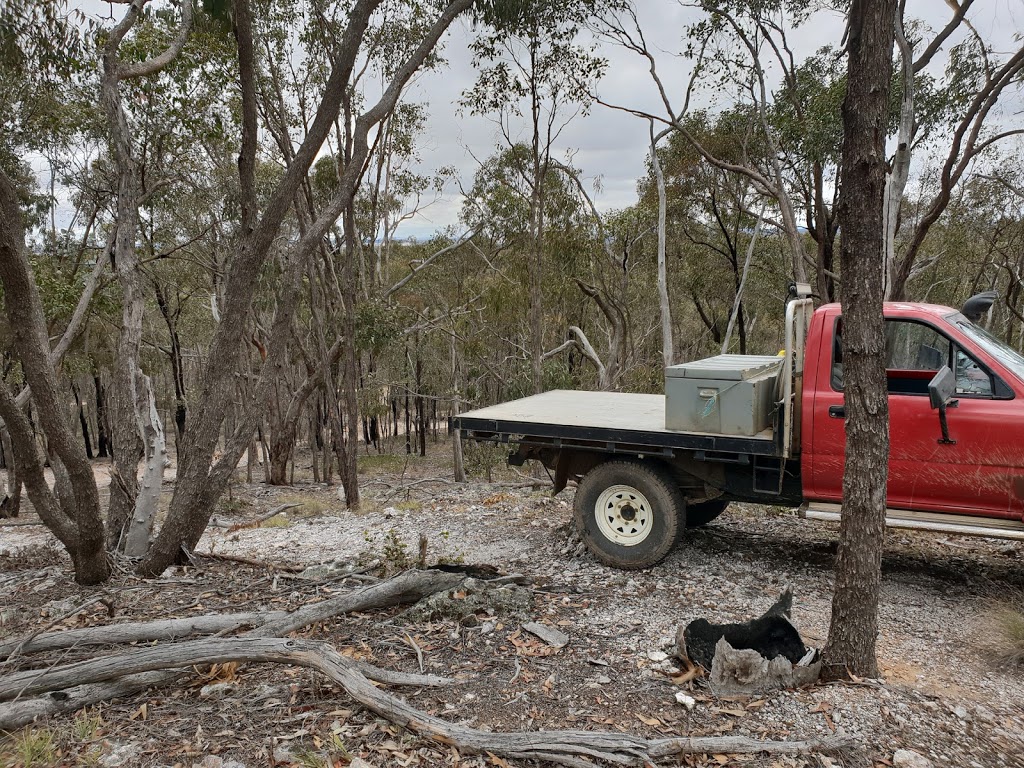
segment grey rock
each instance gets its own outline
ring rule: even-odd
[[[237,688],[234,683],[223,682],[219,683],[214,683],[203,686],[200,690],[200,698],[209,699],[221,699],[230,695]]]
[[[552,627],[534,622],[529,622],[522,625],[523,630],[535,635],[549,645],[557,648],[561,648],[568,644],[570,637],[564,633]]]
[[[291,750],[286,746],[276,746],[273,751],[273,761],[289,764],[294,760],[294,756]]]
[[[67,598],[62,600],[53,600],[43,605],[40,612],[43,616],[50,617],[59,617],[74,611],[78,604],[74,598]]]
[[[533,596],[530,590],[516,584],[494,584],[486,580],[467,578],[456,588],[431,595],[421,600],[402,614],[403,618],[414,622],[447,619],[462,620],[465,616],[481,613],[493,616],[521,619],[527,618],[531,612]]]
[[[246,768],[245,764],[230,758],[226,760],[216,755],[207,755],[200,761],[192,763],[192,768]]]
[[[894,768],[934,768],[932,761],[917,752],[910,750],[900,749],[895,752],[892,760]]]
[[[136,744],[122,744],[113,746],[110,752],[100,757],[99,762],[105,768],[114,768],[131,763],[138,755],[140,751],[140,746]]]

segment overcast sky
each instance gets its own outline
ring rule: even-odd
[[[423,173],[446,165],[458,168],[467,189],[479,161],[489,157],[501,140],[494,123],[484,118],[458,114],[457,103],[463,90],[472,86],[475,75],[467,45],[471,32],[467,22],[454,24],[445,42],[446,67],[420,76],[408,98],[428,104],[430,116],[425,135],[420,140]],[[590,189],[599,179],[601,191],[591,191],[600,210],[626,207],[636,201],[636,181],[643,173],[648,147],[648,124],[645,120],[596,105],[588,115],[574,118],[556,143],[556,156],[563,160],[571,155],[573,165],[582,171]],[[639,18],[650,47],[658,49],[659,72],[679,100],[690,74],[687,61],[674,55],[682,49],[683,27],[695,18],[695,11],[674,0],[636,0]],[[660,113],[659,102],[644,60],[615,46],[602,46],[599,53],[609,61],[608,72],[597,89],[605,102]],[[1024,31],[1024,0],[980,0],[968,16],[981,36],[1004,52],[1013,48],[1013,35]],[[399,229],[399,236],[423,239],[439,228],[457,223],[460,204],[457,185],[449,184],[443,197]],[[798,58],[829,44],[837,46],[843,32],[844,17],[824,12],[793,32],[790,41]],[[908,16],[923,19],[937,30],[950,18],[951,10],[944,0],[908,0]],[[706,92],[699,94],[695,106],[706,106],[711,95]],[[963,39],[963,33],[953,38],[949,45]],[[936,56],[940,68],[946,57]]]
[[[467,20],[457,21],[444,39],[445,66],[418,75],[406,98],[427,105],[429,116],[425,133],[419,138],[420,172],[431,176],[440,167],[455,167],[466,189],[470,186],[478,163],[494,153],[502,140],[493,120],[459,113],[458,102],[463,91],[471,87],[476,77],[467,45],[473,33]],[[574,118],[557,140],[554,155],[580,169],[598,208],[603,211],[626,207],[636,201],[636,181],[644,172],[648,146],[648,123],[643,119],[596,105],[589,114]],[[697,12],[678,0],[635,0],[639,19],[650,48],[657,51],[658,71],[677,103],[690,76],[689,63],[676,55],[682,48],[684,27],[697,17]],[[607,73],[597,89],[602,99],[609,103],[661,114],[661,106],[644,60],[615,46],[602,45],[598,53],[608,60]],[[1015,49],[1014,36],[1024,32],[1024,0],[978,0],[968,17],[980,35],[1002,53]],[[438,229],[457,224],[461,203],[457,183],[449,183],[440,199],[425,206],[417,216],[400,226],[398,237],[425,239]],[[826,45],[837,46],[843,32],[844,18],[836,13],[822,13],[790,34],[790,43],[799,59]],[[908,16],[923,20],[935,29],[941,28],[952,15],[947,0],[908,0]],[[124,7],[97,0],[72,0],[72,4],[96,16],[122,18]],[[1019,123],[1024,119],[1020,93],[1003,110]],[[702,90],[696,94],[693,106],[705,107],[715,95]],[[41,177],[48,176],[48,169],[40,158],[33,158]],[[946,50],[968,34],[963,30],[946,44]],[[936,56],[932,69],[943,67],[945,55]],[[729,104],[730,94],[718,94],[718,104]],[[530,138],[524,130],[518,138]]]

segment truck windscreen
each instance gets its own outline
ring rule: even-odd
[[[997,338],[984,329],[970,322],[966,317],[958,313],[948,317],[948,320],[954,324],[980,346],[1015,374],[1020,381],[1024,381],[1024,356],[1001,340]]]

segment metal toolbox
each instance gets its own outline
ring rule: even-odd
[[[777,400],[782,396],[777,393],[777,382],[785,358],[773,356],[720,355],[669,367],[665,369],[665,425],[668,430],[711,433],[753,437],[772,425]]]

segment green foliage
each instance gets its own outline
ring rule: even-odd
[[[409,555],[408,548],[405,542],[400,539],[396,530],[393,526],[386,533],[382,549],[382,557],[388,569],[392,571],[398,571],[406,569],[412,565],[412,561]]]
[[[232,9],[230,0],[202,0],[201,7],[205,14],[213,21],[221,25],[225,31],[230,30],[233,19],[232,14]]]
[[[463,441],[463,450],[464,465],[467,476],[485,478],[488,482],[492,481],[494,470],[504,465],[507,457],[508,450],[507,446],[484,442],[470,441]]]
[[[371,300],[360,303],[357,307],[356,328],[356,345],[359,350],[370,353],[379,353],[400,338],[403,329],[398,310],[395,306],[379,300]]]
[[[846,90],[846,61],[834,49],[825,46],[794,69],[794,76],[780,92],[772,105],[771,123],[778,132],[781,143],[805,162],[816,162],[838,166],[843,139],[841,108]]]

